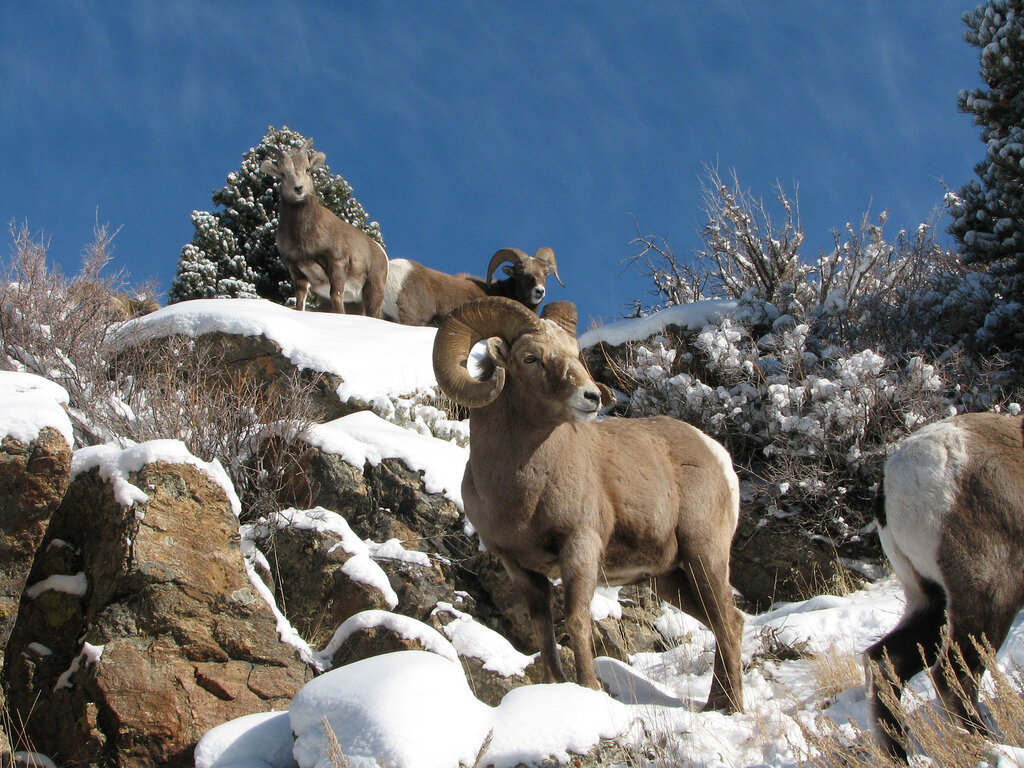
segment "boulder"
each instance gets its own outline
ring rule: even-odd
[[[247,713],[284,708],[310,674],[291,648],[277,641],[275,618],[246,578],[239,546],[238,526],[225,489],[195,465],[154,461],[129,474],[127,480],[147,497],[126,506],[95,469],[74,478],[52,522],[30,577],[30,589],[51,577],[53,588],[25,595],[8,649],[6,677],[12,709],[25,721],[34,743],[59,762],[99,766],[191,766],[194,743],[211,727]]]
[[[741,515],[740,523],[733,543],[731,563],[731,582],[742,596],[740,607],[750,611],[767,610],[775,601],[799,601],[823,592],[850,591],[840,585],[857,585],[863,581],[863,576],[845,567],[835,547],[820,539],[813,539],[802,528],[788,520],[773,519],[761,526],[749,515]]]
[[[17,618],[19,605],[36,553],[49,525],[51,516],[57,509],[69,482],[72,452],[65,436],[53,427],[45,427],[40,430],[36,439],[28,444],[6,435],[0,442],[0,650],[6,648]],[[0,760],[13,748],[4,729],[4,720],[0,719]],[[6,711],[6,700],[0,686],[0,712]],[[3,672],[4,658],[0,652],[0,676]]]

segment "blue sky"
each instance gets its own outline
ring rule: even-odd
[[[410,258],[446,271],[484,272],[490,255],[500,247],[554,247],[566,289],[554,284],[548,298],[576,300],[583,322],[619,317],[635,299],[650,300],[648,281],[628,263],[637,226],[664,238],[681,255],[700,246],[701,181],[708,164],[737,176],[752,193],[770,200],[776,183],[798,191],[808,259],[831,244],[831,230],[887,208],[890,234],[929,218],[947,186],[958,189],[984,154],[977,127],[956,109],[956,92],[979,84],[977,50],[963,42],[961,14],[977,4],[939,0],[897,2],[821,1],[538,2],[523,0],[464,2],[84,2],[0,3],[0,217],[48,237],[51,256],[74,273],[97,220],[117,229],[114,264],[137,283],[152,279],[166,292],[182,246],[192,238],[191,211],[212,209],[210,195],[271,126],[287,125],[314,139],[333,172],[344,175],[371,217],[380,222],[391,258]]]

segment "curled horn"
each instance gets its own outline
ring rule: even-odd
[[[559,284],[564,288],[565,286],[558,273],[557,266],[553,249],[549,247],[542,247],[535,253],[534,258],[544,262],[550,266],[550,269]]]
[[[554,322],[575,338],[578,319],[576,307],[572,302],[565,301],[549,302],[544,308],[540,316],[543,319],[549,320]]]
[[[486,284],[490,285],[495,271],[499,265],[505,262],[518,263],[523,263],[530,258],[526,253],[516,248],[503,248],[496,252],[492,257],[489,264],[487,273]]]
[[[437,331],[433,351],[433,367],[439,385],[443,391],[457,403],[472,408],[485,406],[495,400],[504,388],[505,370],[497,366],[489,380],[479,380],[470,374],[466,366],[471,349],[478,341],[497,336],[510,343],[526,332],[540,330],[540,319],[522,305],[507,298],[489,297],[467,302],[451,312]]]

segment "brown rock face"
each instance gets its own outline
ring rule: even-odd
[[[7,645],[18,615],[18,607],[38,548],[68,485],[72,452],[63,435],[55,429],[45,427],[29,446],[6,436],[0,443],[0,675],[3,669],[3,650]],[[12,748],[0,721],[0,758]],[[0,687],[0,712],[6,707],[4,692]]]
[[[89,586],[84,597],[57,591],[42,592],[35,600],[25,599],[9,645],[7,679],[11,708],[26,721],[35,745],[59,762],[99,766],[187,766],[192,764],[192,747],[208,728],[247,713],[287,707],[291,697],[310,675],[291,650],[277,641],[274,618],[245,578],[235,519],[222,488],[193,466],[156,462],[131,475],[130,481],[149,495],[149,501],[126,508],[115,501],[111,488],[93,471],[76,477],[54,519],[29,580],[32,585],[52,575],[83,573]],[[96,649],[91,657],[81,651]]]

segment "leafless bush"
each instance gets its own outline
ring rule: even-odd
[[[277,436],[277,446],[295,441],[303,430],[323,417],[323,411],[312,396],[318,385],[318,376],[298,372],[264,383],[245,371],[230,369],[223,349],[201,339],[178,337],[126,348],[111,360],[106,345],[110,329],[124,318],[120,308],[110,299],[122,286],[121,278],[102,275],[110,260],[111,235],[105,227],[97,227],[94,242],[86,250],[81,271],[71,279],[47,261],[47,243],[35,237],[24,227],[12,228],[12,259],[4,266],[0,295],[0,339],[4,354],[0,366],[34,373],[59,383],[69,392],[70,410],[78,446],[105,443],[127,444],[156,439],[180,439],[199,459],[220,461],[228,472],[249,514],[262,514],[272,504],[277,490],[285,483],[288,465],[248,461],[270,435]]]
[[[910,734],[915,750],[928,757],[930,764],[951,768],[969,768],[993,762],[993,741],[1015,747],[1024,746],[1024,675],[1018,666],[1003,672],[998,666],[995,651],[990,645],[982,644],[979,648],[992,688],[982,690],[981,705],[995,733],[992,737],[966,730],[938,704],[932,705],[908,685],[901,702],[896,700],[892,690],[882,689],[883,702],[896,713],[901,727]],[[839,724],[822,715],[814,729],[800,724],[807,742],[814,751],[808,758],[806,765],[816,768],[856,768],[905,766],[905,763],[894,761],[871,734],[852,722]],[[963,664],[963,659],[953,654],[945,668],[934,674],[942,674],[952,681],[956,679],[951,665]],[[973,709],[973,704],[964,697],[964,703]]]
[[[71,399],[71,415],[79,444],[100,442],[83,410],[94,398],[101,397],[109,390],[103,363],[102,347],[111,323],[119,319],[110,302],[112,294],[121,288],[123,281],[120,275],[105,276],[103,271],[111,259],[111,245],[114,235],[105,226],[97,225],[93,242],[85,249],[82,268],[74,277],[68,277],[47,262],[47,242],[31,235],[26,225],[15,227],[9,227],[12,239],[11,259],[4,263],[0,280],[0,340],[4,355],[0,362],[6,369],[30,372],[55,381],[67,390]]]
[[[287,484],[290,465],[286,462],[261,461],[254,459],[273,445],[275,455],[284,456],[307,428],[323,419],[324,412],[313,396],[319,384],[319,376],[296,371],[268,382],[259,380],[251,371],[230,367],[224,347],[213,340],[176,336],[125,349],[108,368],[117,394],[94,409],[90,416],[106,433],[136,442],[169,438],[181,440],[195,456],[207,461],[217,459],[223,464],[244,504],[246,519],[276,510],[277,493]]]

